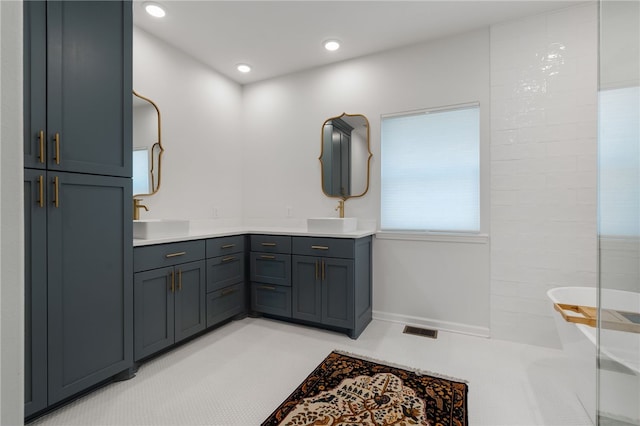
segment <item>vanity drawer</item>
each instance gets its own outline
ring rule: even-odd
[[[207,308],[207,328],[215,325],[229,318],[246,311],[245,302],[245,288],[244,283],[240,283],[207,294],[207,299],[206,304]]]
[[[251,235],[251,251],[289,254],[291,253],[291,236],[259,235]]]
[[[251,311],[291,318],[292,314],[292,308],[291,289],[290,287],[274,285],[267,285],[259,283],[251,283]]]
[[[293,237],[293,251],[295,254],[302,255],[345,258],[354,258],[355,247],[355,243],[353,239],[345,238],[330,238],[308,237]]]
[[[245,236],[231,236],[227,237],[215,238],[206,240],[206,257],[209,258],[221,256],[234,253],[240,253],[244,251],[245,243]]]
[[[225,256],[221,256],[206,260],[207,274],[207,292],[217,290],[237,283],[244,282],[245,274],[245,263],[244,252],[237,254],[232,254]]]
[[[250,271],[251,281],[254,281],[263,283],[290,286],[291,284],[291,255],[287,254],[273,254],[250,252]]]
[[[189,241],[138,247],[134,247],[134,272],[147,270],[189,262],[204,259],[205,255],[205,240],[198,240],[196,241]]]

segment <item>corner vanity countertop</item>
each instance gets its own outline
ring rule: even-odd
[[[300,236],[327,237],[332,238],[359,238],[369,236],[376,233],[375,229],[367,230],[357,230],[353,232],[337,233],[324,233],[310,232],[305,228],[267,227],[228,227],[211,230],[201,231],[191,231],[187,234],[183,236],[179,236],[153,239],[133,239],[133,247],[194,240],[249,234],[262,234],[277,235]]]

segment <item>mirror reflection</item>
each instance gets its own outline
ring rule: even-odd
[[[369,146],[369,122],[365,116],[359,114],[353,115],[344,113],[339,116],[330,118],[325,121],[322,128],[321,153],[320,157],[322,178],[321,178],[323,192],[330,197],[336,197],[344,199],[363,196],[367,192],[369,184],[369,162],[372,155]]]
[[[159,109],[153,101],[133,91],[133,98],[133,169],[133,196],[153,195],[158,191],[161,181],[161,158],[164,150],[161,143],[161,118]]]

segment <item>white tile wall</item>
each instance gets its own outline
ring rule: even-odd
[[[491,156],[491,337],[549,346],[559,345],[546,290],[557,286],[595,286],[597,258],[596,212],[597,94],[597,8],[595,2],[493,26],[491,30],[491,117],[492,131]]]

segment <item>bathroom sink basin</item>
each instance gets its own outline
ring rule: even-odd
[[[146,219],[148,220],[133,220],[133,237],[136,239],[148,239],[185,236],[189,234],[189,221],[185,220]]]
[[[309,232],[332,233],[339,233],[352,232],[357,229],[357,218],[351,217],[347,218],[325,217],[321,217],[317,218],[307,218],[307,229]]]

